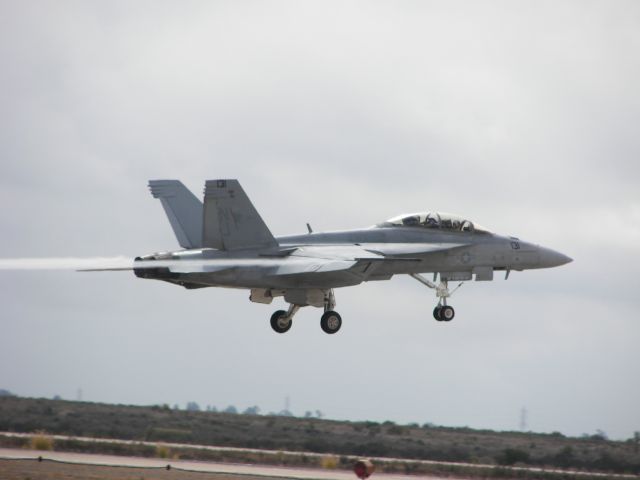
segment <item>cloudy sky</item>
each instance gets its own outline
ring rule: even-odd
[[[200,197],[205,179],[238,177],[275,235],[304,232],[307,221],[318,231],[367,226],[403,212],[425,210],[456,211],[494,230],[554,248],[576,259],[562,268],[512,274],[509,280],[465,284],[453,297],[457,317],[448,325],[432,320],[435,294],[408,276],[335,291],[344,326],[338,335],[326,336],[319,328],[320,309],[303,308],[286,336],[273,333],[267,320],[282,300],[270,306],[250,303],[246,291],[218,289],[188,291],[165,283],[141,280],[126,272],[84,274],[67,271],[0,271],[0,387],[27,396],[75,398],[80,388],[84,400],[139,404],[196,402],[219,407],[259,405],[264,412],[281,410],[288,395],[294,414],[319,409],[329,418],[384,420],[518,430],[521,408],[527,408],[529,430],[581,435],[601,429],[613,438],[628,439],[640,426],[640,363],[637,279],[640,263],[640,139],[640,5],[637,1],[371,2],[168,2],[8,1],[0,1],[0,244],[3,258],[139,255],[178,247],[159,203],[148,194],[145,183],[152,178],[179,178]]]

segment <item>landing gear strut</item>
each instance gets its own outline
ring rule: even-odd
[[[462,284],[462,281],[453,291],[449,291],[447,280],[441,280],[440,284],[437,285],[419,274],[408,274],[412,277],[428,287],[436,290],[436,295],[439,299],[438,305],[434,308],[433,313],[434,318],[438,321],[450,322],[455,316],[455,311],[453,307],[447,304],[447,298],[451,296]]]
[[[336,302],[335,301],[335,296],[332,289],[325,292],[324,305],[324,312],[321,318],[320,325],[323,331],[328,334],[334,334],[338,332],[342,324],[341,316],[334,310]]]

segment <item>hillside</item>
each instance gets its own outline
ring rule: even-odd
[[[45,431],[51,434],[196,444],[353,455],[390,457],[506,465],[519,464],[623,473],[640,473],[640,455],[637,442],[618,442],[595,437],[585,438],[570,438],[557,434],[545,434],[483,431],[464,428],[453,428],[369,422],[350,422],[303,418],[185,411],[158,406],[147,407],[13,397],[0,397],[0,431],[17,432]]]

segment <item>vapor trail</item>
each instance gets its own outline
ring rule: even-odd
[[[27,258],[22,258],[0,259],[0,270],[72,270],[110,268],[133,268],[133,258],[122,256],[115,256],[113,257],[87,257],[83,258],[69,257]]]

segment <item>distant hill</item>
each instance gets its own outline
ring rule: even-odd
[[[9,391],[4,389],[0,389],[0,397],[8,397],[15,396],[14,394]]]
[[[52,434],[224,446],[378,457],[390,457],[502,465],[518,464],[622,473],[640,473],[640,455],[637,441],[611,441],[601,437],[568,438],[559,433],[542,434],[439,427],[431,425],[398,425],[392,422],[353,422],[277,416],[246,415],[217,412],[175,410],[165,406],[146,407],[4,396],[0,398],[0,431],[31,432],[42,430]]]

